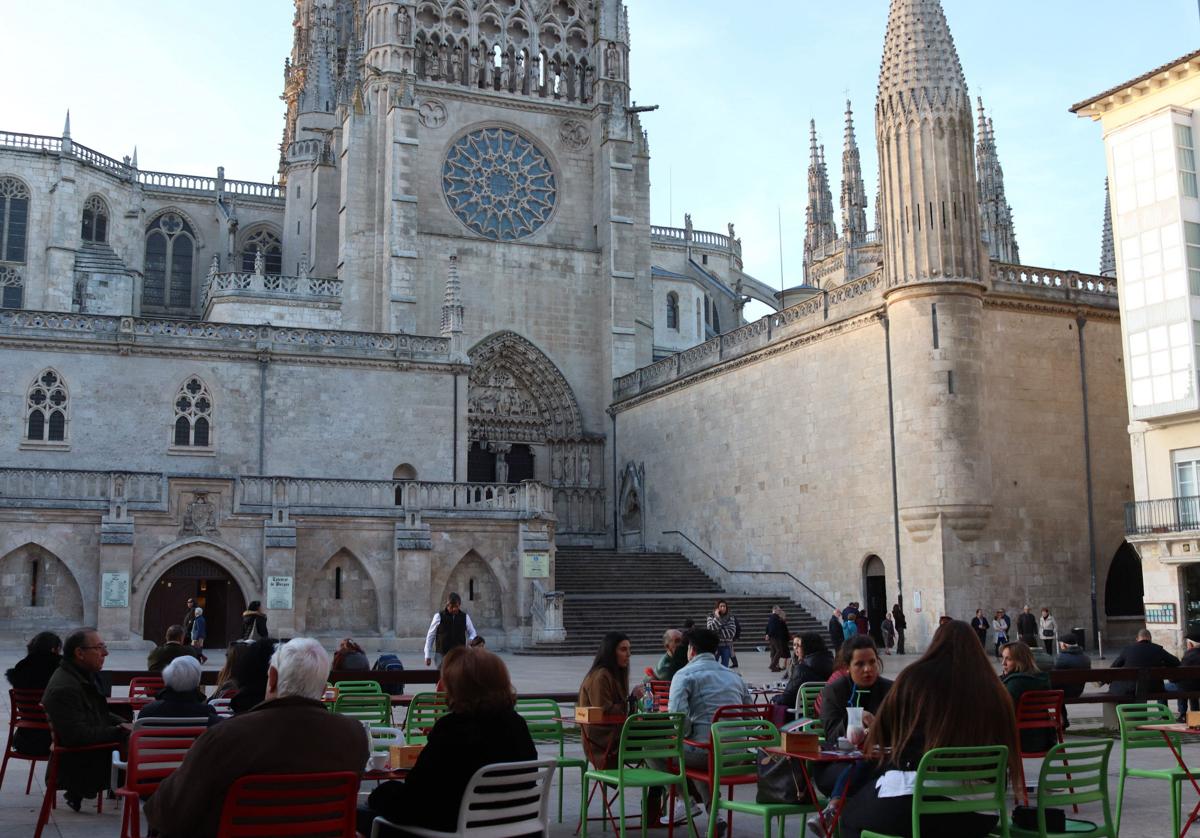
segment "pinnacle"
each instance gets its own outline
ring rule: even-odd
[[[939,0],[892,0],[880,68],[878,101],[884,102],[894,95],[909,97],[922,90],[931,96],[936,92],[966,91],[966,83],[949,28]]]

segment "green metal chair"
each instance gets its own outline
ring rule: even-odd
[[[428,692],[414,695],[405,718],[404,732],[408,744],[423,744],[427,741],[428,733],[439,718],[449,712],[446,692]]]
[[[778,838],[783,838],[785,820],[788,815],[802,815],[816,811],[816,806],[809,804],[757,803],[750,799],[743,801],[722,798],[721,788],[736,785],[757,785],[758,748],[777,746],[780,741],[779,731],[771,722],[763,720],[741,719],[715,722],[710,730],[713,751],[712,768],[713,772],[712,803],[709,807],[709,823],[707,835],[717,836],[717,821],[722,810],[760,816],[764,822],[764,838],[772,838],[772,822],[778,823]]]
[[[991,834],[1009,838],[1010,830],[1006,798],[1006,776],[1009,754],[1006,746],[936,748],[926,752],[919,763],[913,799],[911,832],[912,838],[921,838],[920,819],[925,815],[976,813],[999,813],[999,827]],[[897,838],[865,829],[860,838]]]
[[[338,682],[334,685],[339,696],[347,694],[382,694],[383,690],[379,682],[372,680],[344,680]]]
[[[531,736],[535,742],[546,742],[557,743],[558,753],[556,760],[559,776],[558,803],[558,820],[561,824],[563,817],[563,793],[564,779],[562,773],[562,769],[579,769],[582,787],[582,776],[588,762],[582,758],[567,758],[564,752],[565,742],[564,729],[561,722],[562,712],[557,702],[551,699],[527,698],[518,698],[515,706],[516,712],[525,719]]]
[[[1030,830],[1011,825],[1012,838],[1057,838],[1064,835],[1073,838],[1118,838],[1112,818],[1107,781],[1109,763],[1113,741],[1108,739],[1056,744],[1045,754],[1040,771],[1037,792],[1038,829]],[[1099,824],[1081,820],[1067,819],[1065,831],[1052,833],[1047,830],[1045,811],[1049,807],[1062,807],[1095,802],[1100,802],[1103,822]]]
[[[390,696],[382,694],[352,694],[340,694],[332,706],[332,712],[375,725],[385,726],[390,722],[391,712]]]
[[[612,769],[589,769],[584,772],[581,812],[583,838],[587,838],[587,808],[589,779],[606,786],[616,786],[619,815],[618,830],[620,838],[626,837],[625,808],[625,789],[630,788],[641,789],[642,820],[641,825],[643,838],[647,833],[646,817],[648,792],[651,787],[672,786],[677,788],[681,797],[686,800],[687,792],[683,755],[683,731],[684,715],[680,713],[644,713],[631,715],[623,725],[620,736],[617,765]],[[689,807],[685,807],[689,835],[693,838],[697,835]],[[654,765],[665,765],[662,769],[648,766],[649,760]]]
[[[1168,767],[1155,769],[1136,768],[1128,766],[1127,753],[1132,750],[1155,748],[1169,750],[1161,732],[1137,730],[1140,725],[1161,724],[1173,724],[1175,720],[1170,711],[1165,705],[1154,703],[1121,704],[1116,707],[1122,749],[1118,797],[1115,819],[1115,832],[1119,835],[1121,822],[1126,778],[1130,777],[1168,781],[1170,785],[1173,826],[1172,835],[1178,835],[1180,831],[1180,804],[1182,783],[1187,779],[1186,772],[1175,763]],[[1178,754],[1180,746],[1180,737],[1171,734],[1172,743]]]
[[[806,682],[801,684],[797,696],[796,706],[794,712],[797,718],[815,718],[815,703],[825,685],[825,682]]]

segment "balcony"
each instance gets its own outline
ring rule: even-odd
[[[1173,533],[1193,533],[1200,532],[1200,496],[1190,496],[1126,503],[1125,508],[1126,534],[1130,536],[1149,536]]]

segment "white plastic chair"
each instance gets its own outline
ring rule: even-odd
[[[461,802],[457,829],[446,832],[393,823],[382,817],[376,817],[372,825],[371,838],[380,838],[382,827],[389,827],[420,838],[447,838],[452,835],[467,838],[512,838],[536,832],[544,836],[549,835],[549,799],[556,759],[487,764],[475,772],[468,784]],[[527,786],[514,790],[513,785]]]
[[[371,725],[370,729],[371,748],[372,752],[386,751],[393,746],[403,746],[406,741],[402,730],[394,727]]]
[[[211,707],[223,718],[229,718],[233,716],[233,711],[231,705],[232,699],[226,698],[220,698],[218,699],[213,699],[208,702]]]

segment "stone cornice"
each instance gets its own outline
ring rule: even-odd
[[[1084,316],[1089,320],[1119,323],[1120,319],[1119,311],[1113,308],[1080,301],[1072,302],[1068,301],[1060,302],[1032,298],[1027,296],[1016,296],[993,291],[984,295],[983,302],[985,307],[1035,314],[1068,317]]]
[[[587,104],[572,104],[552,99],[532,99],[522,94],[507,94],[497,91],[489,92],[474,92],[470,88],[422,81],[416,84],[415,89],[419,98],[453,100],[494,107],[500,106],[509,110],[543,113],[550,112],[561,116],[590,117],[599,102]]]

